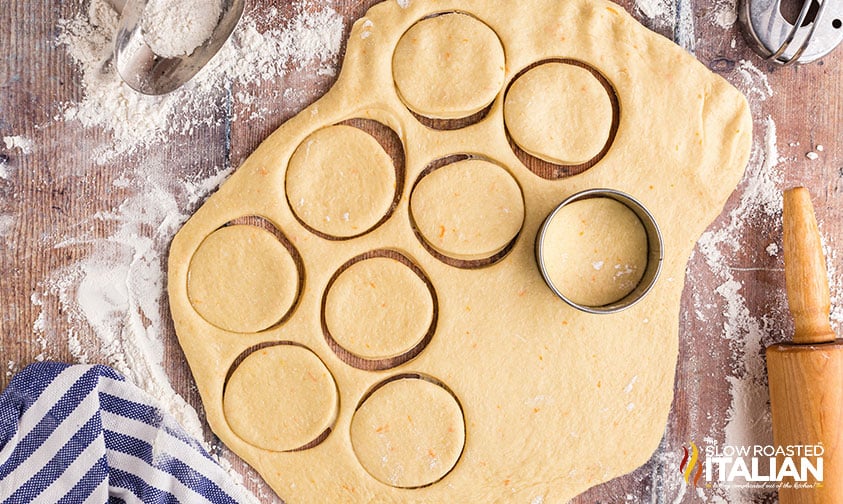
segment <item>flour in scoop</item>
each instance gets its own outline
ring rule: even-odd
[[[209,39],[218,23],[222,13],[221,0],[150,0],[145,7],[141,21],[142,31],[146,42],[155,54],[168,58],[187,56]]]

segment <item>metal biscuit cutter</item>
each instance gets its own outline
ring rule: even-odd
[[[785,19],[781,11],[782,0],[742,0],[739,12],[739,17],[743,25],[747,40],[756,52],[766,59],[784,65],[795,63],[809,63],[827,55],[843,41],[843,0],[805,0],[794,25]]]

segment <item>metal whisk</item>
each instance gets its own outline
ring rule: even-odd
[[[783,65],[812,62],[828,54],[843,41],[843,0],[805,0],[794,25],[786,20],[781,11],[782,0],[742,0],[739,10],[739,17],[743,25],[747,40],[756,52],[766,59]]]

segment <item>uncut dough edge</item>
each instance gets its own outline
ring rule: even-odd
[[[742,175],[750,151],[751,121],[745,99],[733,88],[672,43],[641,26],[616,5],[607,2],[528,0],[515,12],[502,0],[415,0],[404,10],[391,0],[373,7],[353,28],[339,80],[325,96],[280,127],[192,217],[173,241],[169,264],[169,294],[178,337],[196,379],[211,427],[229,447],[255,467],[286,502],[528,502],[541,495],[546,503],[564,502],[591,486],[632,470],[646,461],[660,441],[672,398],[678,342],[678,315],[686,262],[697,238],[720,211]],[[456,132],[437,132],[419,125],[396,96],[388,67],[391,50],[401,33],[426,14],[453,9],[468,11],[485,21],[500,35],[508,55],[507,82],[527,64],[549,57],[573,57],[591,63],[615,85],[623,111],[615,145],[598,165],[577,177],[553,182],[541,180],[523,167],[505,143],[500,94],[483,122]],[[565,197],[584,188],[607,186],[632,194],[652,211],[664,234],[666,255],[661,279],[642,303],[611,317],[587,315],[565,307],[543,284],[533,260],[533,237],[543,217]],[[326,242],[305,231],[292,216],[283,195],[285,162],[302,139],[317,128],[353,117],[374,118],[394,129],[405,143],[407,174],[401,200],[392,218],[370,234],[347,242]],[[318,305],[328,279],[345,260],[367,250],[394,247],[415,261],[430,277],[440,299],[439,330],[421,356],[389,372],[368,372],[348,367],[326,347],[318,322]],[[231,334],[208,326],[187,304],[185,292],[187,266],[194,250],[208,233],[238,216],[263,214],[283,231],[303,256],[306,286],[291,320],[280,328],[256,335]],[[431,159],[466,151],[484,153],[508,167],[523,187],[528,212],[518,243],[504,261],[484,270],[457,270],[429,256],[408,227],[407,200],[410,185]],[[366,391],[381,380],[400,372],[424,372],[442,380],[459,397],[466,415],[466,449],[455,469],[438,484],[418,490],[397,490],[376,482],[359,466],[347,435],[354,407]],[[340,390],[340,411],[334,431],[320,446],[298,453],[272,453],[252,448],[230,432],[221,409],[222,384],[230,362],[251,345],[272,340],[294,340],[314,349],[334,375]],[[493,300],[482,293],[495,285]],[[647,142],[639,142],[641,130],[648,132]],[[623,391],[637,377],[631,392]]]

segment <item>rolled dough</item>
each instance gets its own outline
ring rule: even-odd
[[[421,504],[452,502],[563,503],[595,484],[628,472],[647,461],[660,442],[672,400],[678,345],[679,309],[686,263],[696,240],[718,214],[741,177],[751,146],[751,119],[744,97],[675,44],[641,26],[617,5],[598,0],[454,0],[388,1],[371,8],[352,28],[338,81],[328,93],[273,133],[183,227],[172,243],[168,283],[175,328],[196,381],[211,428],[233,451],[250,463],[288,504],[319,502]],[[587,314],[565,304],[546,285],[535,263],[535,235],[546,216],[569,195],[600,186],[632,195],[652,213],[662,232],[664,259],[659,279],[643,300],[623,311],[605,315]],[[573,177],[546,181],[523,164],[510,145],[504,115],[504,91],[524,69],[549,60],[575,60],[589,66],[610,82],[620,106],[616,136],[607,152],[595,165]],[[435,331],[424,349],[411,360],[370,371],[349,364],[334,351],[322,325],[323,305],[331,278],[350,260],[383,249],[405,255],[429,280],[437,299]],[[238,333],[208,322],[190,302],[187,289],[191,261],[207,238],[226,223],[251,215],[262,216],[280,229],[302,258],[299,300],[283,322],[263,331]],[[293,342],[315,354],[334,378],[339,402],[331,432],[308,449],[289,452],[257,447],[262,431],[250,443],[228,417],[264,400],[274,383],[287,381],[268,368],[260,385],[244,388],[235,407],[225,380],[245,351],[275,342]],[[405,437],[395,438],[405,447],[382,467],[383,446],[360,432],[366,410],[391,412],[379,404],[377,385],[393,379],[391,404],[421,409],[437,432],[457,416],[434,417],[443,410],[419,406],[420,390],[402,387],[407,376],[423,376],[443,385],[460,407],[465,429],[463,452],[453,463],[458,440],[452,440],[434,471],[423,466],[432,459]],[[456,218],[466,237],[482,229],[492,232],[466,248],[446,247],[452,254],[490,253],[515,236],[507,255],[483,268],[463,268],[429,246],[439,235],[433,226],[419,240],[420,221],[436,212]],[[474,157],[469,165],[489,168],[464,184],[475,204],[455,205],[453,195],[440,185],[426,197],[430,210],[417,208],[423,173],[452,156]],[[420,100],[417,113],[458,117],[491,103],[485,118],[454,131],[429,129],[409,108],[409,94],[399,75],[415,80],[420,90],[457,90],[443,103]],[[352,119],[375,120],[396,133],[405,154],[400,180],[368,135],[336,126]],[[483,173],[501,174],[523,199],[523,218],[499,211]],[[434,73],[421,64],[433,53],[410,47],[415,29],[428,33],[418,42],[444,48],[467,65]],[[357,165],[355,161],[334,162],[357,148],[378,167],[373,173],[345,179],[328,167]],[[356,226],[326,227],[347,211]],[[332,396],[314,392],[307,395],[316,405],[332,403]],[[294,196],[288,181],[302,185],[305,206]],[[400,461],[403,469],[395,483],[419,488],[395,488],[390,480]],[[354,213],[338,204],[349,187]],[[319,429],[294,437],[303,442]]]

